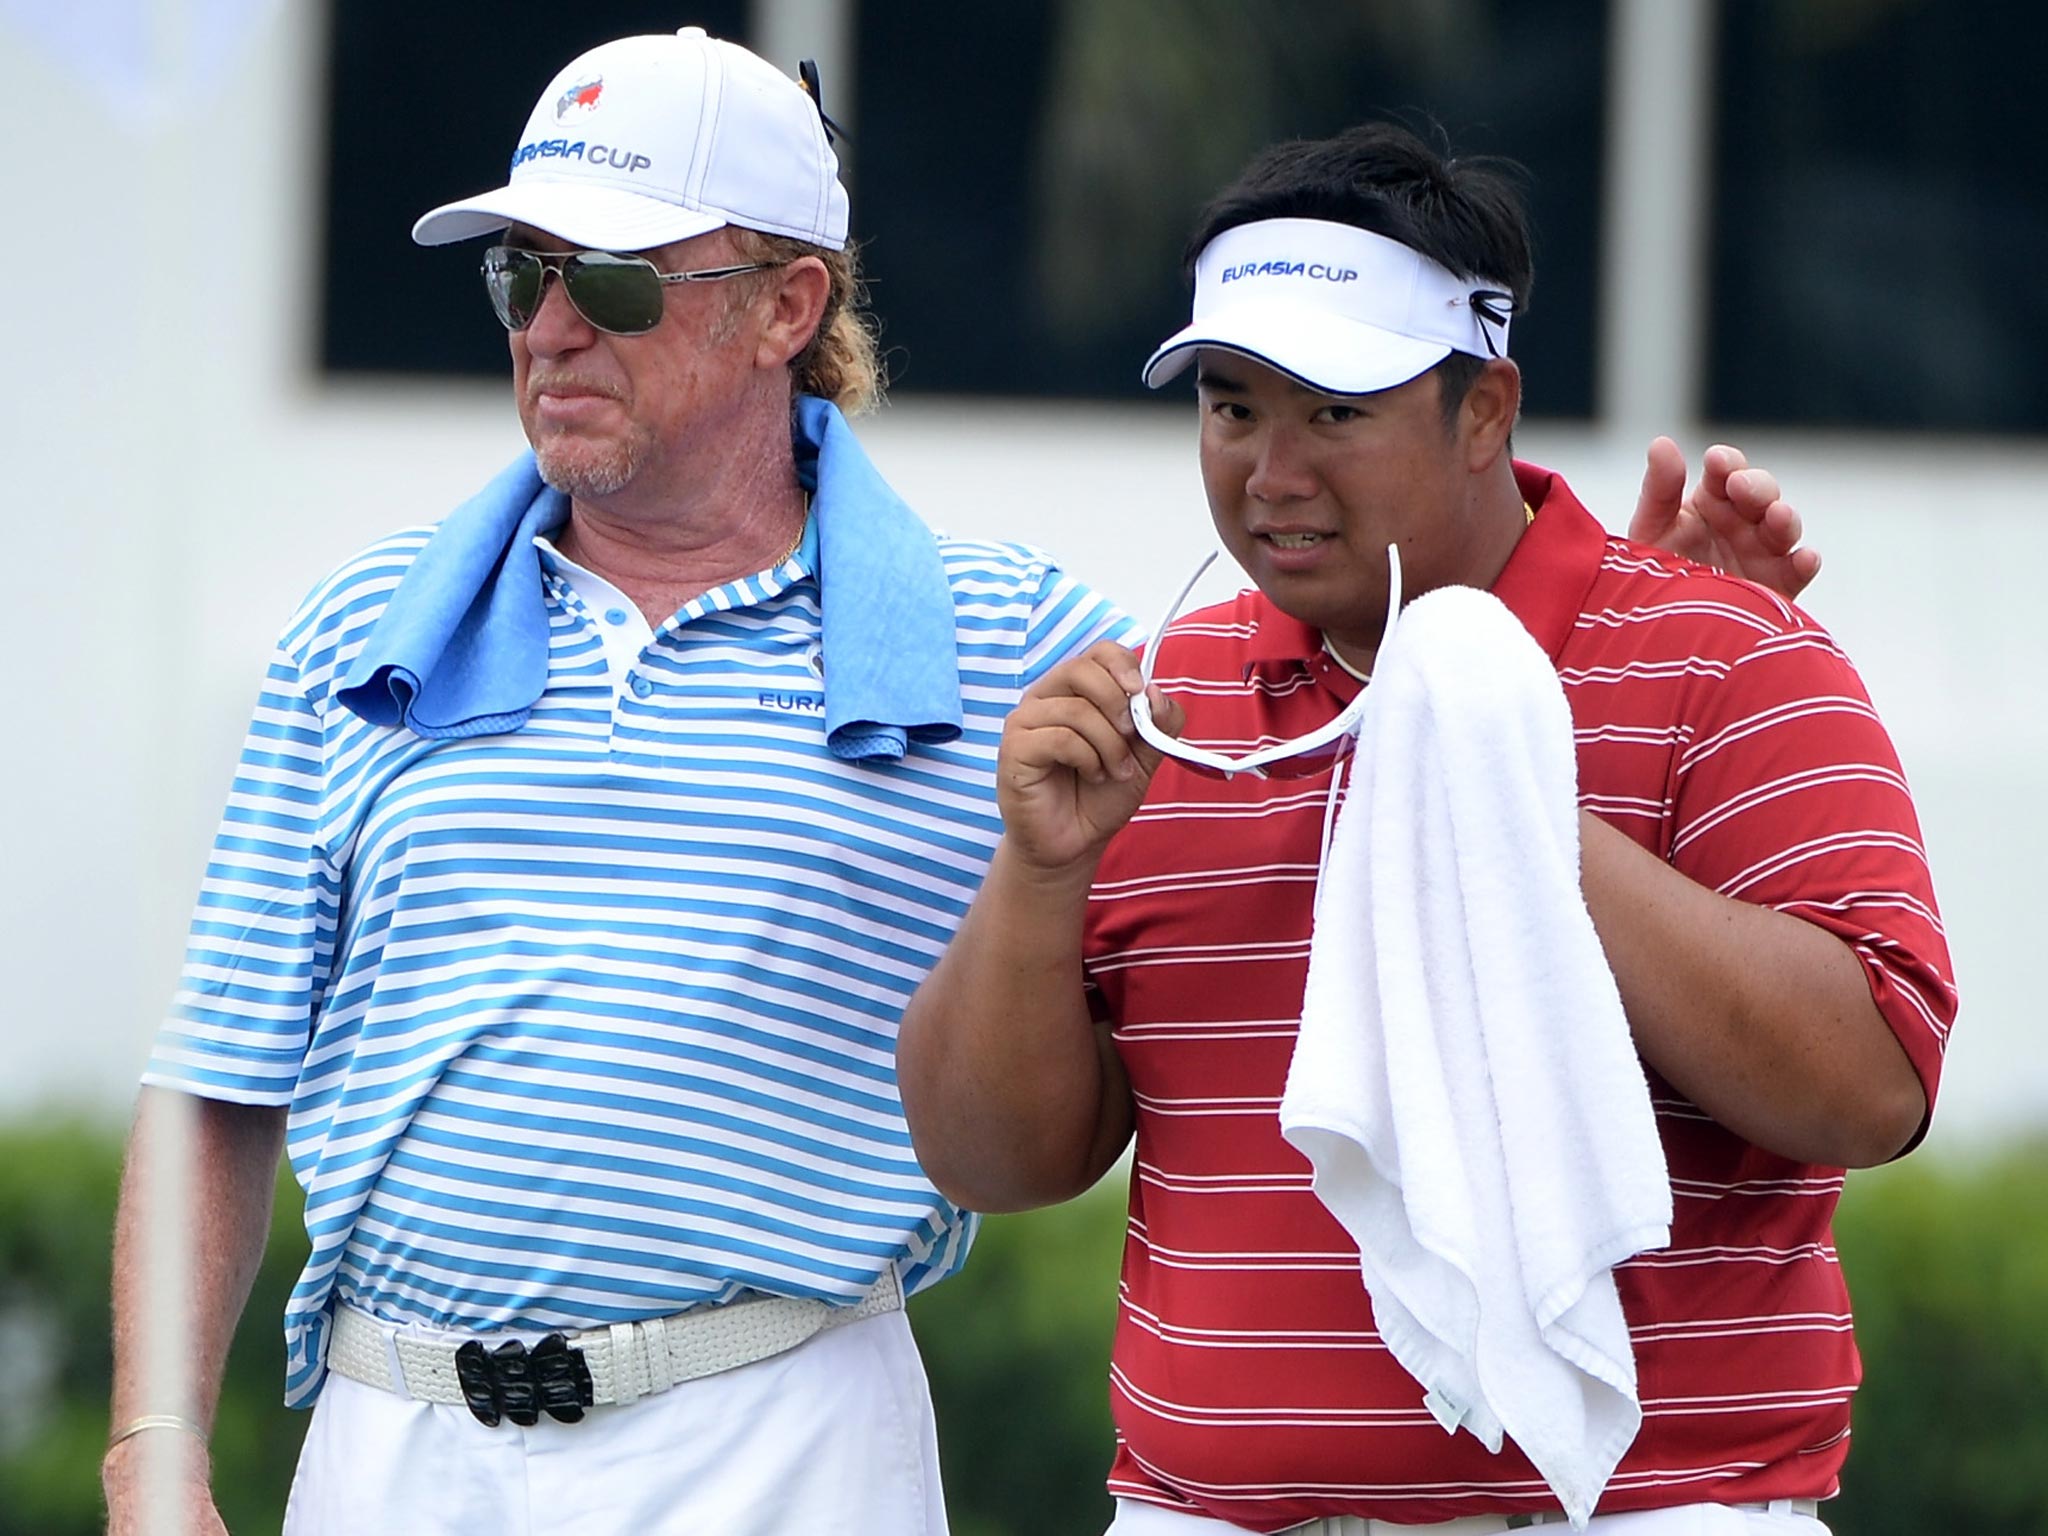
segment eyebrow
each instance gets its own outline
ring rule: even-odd
[[[1304,399],[1344,404],[1363,409],[1378,391],[1361,394],[1343,394],[1310,387],[1284,372],[1279,375],[1287,387],[1294,395]],[[1239,396],[1248,393],[1248,387],[1242,379],[1216,370],[1214,365],[1198,366],[1196,381],[1198,389],[1216,394]]]

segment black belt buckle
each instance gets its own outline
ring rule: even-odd
[[[542,1412],[559,1421],[575,1424],[594,1403],[594,1387],[583,1352],[569,1346],[563,1334],[551,1332],[529,1350],[522,1341],[512,1340],[489,1352],[475,1339],[458,1347],[455,1360],[458,1381],[471,1414],[481,1423],[492,1428],[508,1417],[515,1426],[535,1426]]]

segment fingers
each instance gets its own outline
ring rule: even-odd
[[[1142,686],[1143,672],[1135,652],[1114,642],[1103,640],[1086,652],[1060,665],[1025,692],[1025,699],[1071,696],[1092,698],[1113,718],[1121,711],[1123,725],[1128,726],[1128,700]]]
[[[1121,709],[1121,725],[1093,700],[1073,695],[1034,699],[1020,705],[1007,732],[1015,743],[1005,742],[1015,767],[1028,774],[1060,767],[1071,771],[1091,785],[1131,779],[1140,771],[1126,703]]]
[[[1721,477],[1718,483],[1702,480],[1701,493],[1726,502],[1743,520],[1759,524],[1774,507],[1783,508],[1780,518],[1796,530],[1799,522],[1796,512],[1784,501],[1776,478],[1766,469],[1745,467]]]
[[[1070,769],[1092,784],[1132,778],[1141,767],[1133,752],[1135,737],[1129,700],[1142,684],[1142,672],[1132,652],[1106,641],[1052,671],[1028,692],[1013,715],[1006,736],[1006,751],[1020,768],[1042,770],[1056,766]]]
[[[1027,692],[1005,724],[998,758],[997,797],[1006,843],[1023,866],[1066,879],[1076,871],[1091,871],[1106,841],[1137,812],[1158,759],[1136,734],[1132,698],[1143,676],[1130,652],[1108,644],[1060,665]],[[1180,711],[1155,690],[1150,695],[1166,728],[1179,729]]]
[[[1790,516],[1794,530],[1798,527],[1798,516],[1782,498],[1779,482],[1768,470],[1751,466],[1740,449],[1728,444],[1716,444],[1709,448],[1703,458],[1703,472],[1698,494],[1728,503],[1752,524],[1761,521],[1766,511],[1781,504]]]
[[[1736,517],[1753,526],[1760,549],[1769,556],[1780,557],[1794,553],[1804,535],[1803,520],[1795,507],[1783,499],[1780,483],[1768,470],[1748,466],[1739,451],[1726,445],[1719,445],[1709,453],[1726,465],[1730,460],[1744,467],[1730,468],[1722,478],[1722,498]]]
[[[1147,688],[1147,697],[1153,721],[1165,734],[1179,738],[1186,724],[1186,712],[1178,701],[1155,686]]]
[[[1798,509],[1783,499],[1780,483],[1770,471],[1752,466],[1738,447],[1717,443],[1704,454],[1702,481],[1689,501],[1705,520],[1717,526],[1716,541],[1720,553],[1713,562],[1767,586],[1788,598],[1795,598],[1812,582],[1820,567],[1819,553],[1799,547],[1805,531]]]
[[[1685,459],[1676,442],[1667,435],[1652,440],[1647,451],[1645,471],[1637,505],[1629,526],[1629,537],[1645,543],[1663,543],[1678,520],[1682,506],[1686,472]]]
[[[1796,510],[1780,499],[1773,497],[1767,502],[1752,507],[1739,500],[1735,503],[1740,512],[1755,523],[1759,543],[1766,552],[1780,556],[1793,553],[1803,534],[1803,524]]]
[[[1782,495],[1778,481],[1769,471],[1761,468],[1745,468],[1728,476],[1726,480],[1726,491],[1729,499],[1738,506],[1762,509],[1782,502]]]
[[[1731,444],[1711,444],[1702,457],[1702,485],[1725,489],[1726,482],[1730,476],[1748,468],[1748,459],[1741,449]]]
[[[1810,548],[1795,549],[1788,559],[1787,564],[1790,577],[1785,594],[1788,598],[1796,599],[1811,583],[1820,572],[1822,561],[1820,551]]]

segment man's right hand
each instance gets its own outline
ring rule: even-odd
[[[1141,667],[1132,652],[1112,642],[1103,642],[1054,670],[1027,692],[1006,723],[998,753],[998,801],[1011,854],[1032,868],[1047,873],[1090,872],[1105,843],[1136,813],[1161,755],[1137,737],[1131,719],[1131,696],[1141,687]],[[1184,712],[1155,688],[1149,694],[1155,722],[1168,734],[1177,735],[1184,724]]]
[[[210,1460],[205,1445],[180,1430],[152,1430],[125,1440],[111,1449],[102,1463],[101,1478],[108,1511],[107,1536],[155,1536],[159,1533],[177,1532],[179,1536],[228,1536],[210,1490]],[[164,1506],[163,1492],[174,1487],[179,1506],[175,1519]]]

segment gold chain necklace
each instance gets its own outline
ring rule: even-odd
[[[809,492],[805,490],[804,495],[803,516],[793,540],[787,547],[767,568],[771,570],[778,569],[792,558],[800,547],[807,531],[810,513],[811,497]]]

